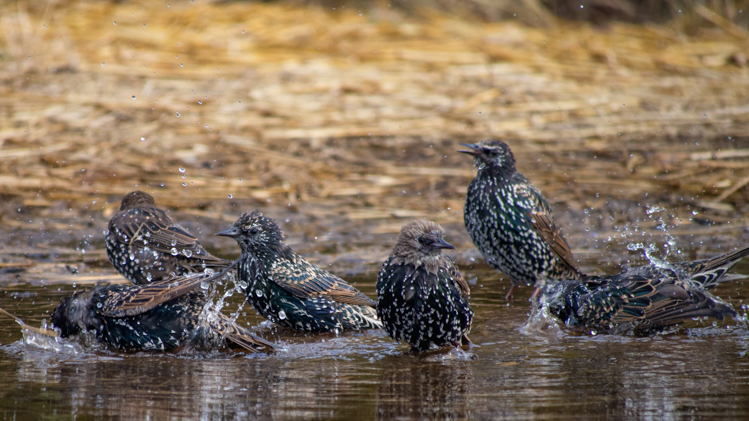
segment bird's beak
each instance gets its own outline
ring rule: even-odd
[[[481,146],[477,144],[462,143],[461,145],[471,149],[472,150],[460,150],[457,152],[473,155],[479,155],[482,153],[481,150]]]
[[[232,238],[239,236],[240,234],[239,230],[234,227],[231,227],[231,228],[218,232],[214,235],[219,236],[233,237]]]
[[[438,240],[440,241],[434,243],[431,245],[432,249],[456,249],[456,247],[447,242],[443,239]]]

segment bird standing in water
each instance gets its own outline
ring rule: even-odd
[[[376,313],[374,301],[338,277],[309,263],[283,242],[283,233],[275,222],[258,211],[247,211],[240,216],[232,227],[216,234],[234,238],[241,247],[241,255],[238,261],[238,278],[247,284],[246,299],[260,315],[279,325],[298,330],[313,332],[334,332],[382,327]]]
[[[181,226],[177,224],[162,210],[156,207],[152,196],[142,191],[134,191],[126,195],[122,200],[119,212],[112,217],[106,237],[106,247],[109,260],[122,275],[135,284],[144,284],[165,279],[169,277],[201,272],[205,269],[222,270],[233,262],[215,257],[206,251],[197,239]]]
[[[464,212],[464,223],[474,243],[489,264],[509,277],[512,285],[505,298],[509,300],[520,285],[536,285],[535,297],[548,279],[577,279],[582,275],[575,266],[571,251],[554,219],[550,206],[539,190],[525,177],[517,172],[514,156],[506,143],[498,140],[486,140],[476,144],[462,144],[470,150],[458,151],[472,155],[479,172],[468,188]]]
[[[623,333],[631,331],[636,334],[650,334],[678,324],[687,319],[706,316],[722,320],[726,316],[735,316],[737,312],[707,291],[720,284],[736,278],[726,274],[738,261],[749,254],[749,246],[745,248],[710,259],[691,262],[652,264],[629,269],[619,274],[605,277],[587,276],[577,280],[555,282],[546,285],[540,299],[541,305],[547,307],[552,314],[567,326],[585,330],[593,330],[599,333]]]
[[[52,324],[61,331],[62,338],[77,335],[83,332],[92,332],[98,342],[123,350],[154,350],[171,351],[184,348],[211,350],[221,346],[227,341],[251,352],[270,351],[276,348],[274,344],[252,334],[218,311],[213,310],[204,294],[192,291],[180,291],[180,287],[207,280],[218,275],[198,274],[145,285],[99,284],[90,289],[62,299],[51,317]]]
[[[433,343],[437,347],[470,343],[466,335],[470,330],[473,314],[468,302],[469,287],[450,258],[442,255],[441,250],[456,248],[443,239],[444,231],[440,225],[426,220],[417,220],[402,227],[392,253],[379,272],[377,286],[377,313],[391,338],[409,343],[414,351],[420,352],[428,350]]]

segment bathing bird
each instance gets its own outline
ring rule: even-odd
[[[187,348],[202,350],[211,350],[226,344],[238,346],[250,352],[269,351],[276,349],[276,345],[251,333],[212,307],[205,295],[191,290],[196,283],[210,281],[215,275],[200,273],[145,285],[109,284],[101,283],[86,291],[76,293],[71,297],[64,297],[51,316],[51,322],[60,331],[62,338],[86,333],[91,334],[97,342],[122,350],[153,350],[172,351]]]
[[[241,255],[238,260],[238,279],[247,284],[245,291],[247,301],[263,317],[279,325],[293,329],[311,332],[333,332],[377,328],[382,327],[375,310],[375,302],[342,279],[311,264],[283,243],[284,234],[274,220],[255,210],[243,213],[230,228],[217,233],[216,235],[230,237],[237,241],[241,249]]]
[[[470,290],[458,269],[449,257],[441,255],[443,249],[456,249],[443,239],[444,231],[440,225],[428,220],[418,220],[403,226],[391,254],[380,270],[377,283],[377,313],[390,337],[409,344],[415,352],[427,351],[433,345],[438,347],[470,343],[466,334],[470,331],[473,314],[468,301]]]
[[[193,235],[172,220],[166,212],[156,207],[153,196],[139,190],[126,194],[122,200],[119,212],[114,215],[110,221],[105,243],[109,260],[119,272],[134,284],[144,284],[161,280],[174,276],[200,272],[207,268],[219,271],[230,265],[232,261],[221,259],[210,254]]]
[[[464,210],[464,221],[466,228],[474,243],[489,264],[509,277],[512,285],[505,298],[509,300],[520,285],[536,286],[532,299],[549,279],[577,279],[582,275],[576,267],[571,250],[554,218],[550,206],[539,190],[525,177],[517,171],[514,155],[507,144],[499,140],[486,140],[476,144],[461,144],[469,149],[458,151],[473,156],[478,173],[468,188]]]
[[[580,279],[555,282],[546,285],[540,297],[540,305],[548,308],[549,312],[567,326],[583,330],[604,333],[616,333],[629,332],[646,335],[677,325],[690,318],[711,317],[722,321],[725,316],[735,316],[736,312],[731,307],[709,292],[718,285],[737,278],[726,274],[738,261],[749,254],[749,246],[711,259],[678,263],[659,262],[629,269],[612,276],[585,276]]]

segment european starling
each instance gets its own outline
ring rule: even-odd
[[[107,254],[111,262],[120,273],[135,284],[144,284],[176,276],[200,272],[207,268],[220,270],[230,265],[231,261],[218,258],[213,256],[205,250],[198,240],[182,227],[178,225],[162,210],[157,208],[152,196],[142,191],[135,191],[127,194],[122,200],[120,211],[111,218],[106,239]]]
[[[540,300],[552,314],[568,326],[605,333],[621,333],[631,331],[637,334],[650,334],[678,324],[687,319],[706,316],[722,320],[726,316],[735,316],[737,312],[707,291],[736,277],[725,276],[727,271],[742,258],[749,254],[749,247],[711,259],[691,262],[656,265],[652,264],[627,270],[617,275],[605,277],[587,276],[582,279],[556,282],[546,285]]]
[[[507,275],[513,284],[505,298],[509,300],[520,285],[536,285],[535,297],[548,279],[578,279],[581,275],[575,267],[571,251],[554,219],[550,206],[539,190],[525,177],[516,170],[515,159],[508,145],[500,140],[486,140],[476,144],[461,144],[471,149],[458,151],[473,156],[479,172],[468,188],[464,212],[464,223],[474,243],[489,264]]]
[[[189,284],[207,278],[203,274],[177,278],[146,285],[98,284],[91,289],[62,299],[51,318],[53,325],[59,329],[63,338],[92,331],[96,341],[122,350],[157,350],[170,351],[186,347],[201,350],[215,349],[224,343],[224,339],[251,352],[276,349],[274,344],[252,334],[246,329],[236,324],[220,312],[212,311],[205,295],[197,292],[184,293],[173,299],[168,298],[183,283]]]
[[[443,239],[444,231],[438,224],[425,220],[417,220],[402,227],[392,253],[379,272],[377,286],[377,313],[390,337],[398,341],[405,341],[417,352],[428,350],[432,344],[437,346],[456,345],[460,342],[469,343],[467,335],[470,329],[473,313],[468,303],[469,287],[450,258],[441,255],[442,249],[456,249]]]
[[[260,315],[279,325],[294,329],[313,332],[337,332],[343,330],[356,330],[382,327],[375,310],[375,302],[338,277],[309,263],[283,242],[283,233],[275,222],[258,211],[247,211],[241,215],[232,227],[216,234],[234,238],[241,247],[241,255],[238,261],[238,279],[247,283],[246,294],[247,300]]]

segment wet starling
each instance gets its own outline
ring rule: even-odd
[[[200,272],[207,268],[221,270],[233,262],[215,257],[206,251],[197,239],[176,223],[163,210],[156,208],[153,197],[143,191],[134,191],[126,195],[122,200],[120,210],[110,221],[106,242],[107,254],[111,262],[120,273],[135,284],[144,284],[165,279],[171,276]]]
[[[512,286],[505,298],[509,300],[520,285],[536,285],[535,297],[548,279],[577,279],[581,275],[575,267],[571,251],[554,219],[550,206],[539,190],[526,178],[516,170],[515,159],[508,145],[500,140],[486,140],[476,144],[462,144],[470,149],[458,151],[473,156],[479,172],[468,188],[464,212],[464,223],[474,243],[490,265],[506,274],[511,280]]]
[[[182,283],[190,284],[206,278],[202,274],[176,278],[166,281],[139,286],[120,284],[98,284],[91,289],[62,299],[51,318],[52,324],[60,330],[62,338],[90,331],[98,342],[123,350],[156,350],[171,351],[183,348],[206,350],[214,349],[224,344],[224,339],[251,352],[275,350],[275,345],[252,334],[221,313],[212,310],[206,296],[197,292],[182,293],[176,298],[168,299]]]
[[[466,335],[470,329],[473,313],[468,303],[469,287],[450,258],[441,255],[441,250],[456,248],[443,239],[444,229],[432,221],[419,220],[403,226],[396,242],[393,252],[383,265],[378,275],[377,290],[377,312],[389,336],[398,341],[405,341],[417,352],[428,350],[432,344],[437,346],[456,345],[460,342],[469,343]]]
[[[294,329],[313,332],[332,332],[376,328],[382,328],[377,316],[374,301],[338,277],[309,263],[282,242],[283,233],[273,220],[256,211],[247,211],[228,229],[215,234],[234,238],[241,246],[241,255],[238,261],[238,278],[247,283],[246,294],[247,300],[260,315],[279,325]]]
[[[541,304],[547,306],[550,312],[567,326],[604,333],[622,333],[631,331],[637,334],[650,334],[678,324],[689,318],[710,316],[722,320],[726,316],[735,316],[737,312],[707,291],[719,284],[737,278],[725,275],[727,271],[742,258],[749,254],[749,247],[711,259],[692,262],[640,266],[627,270],[617,275],[605,277],[587,276],[582,279],[556,282],[546,285],[541,297]]]

